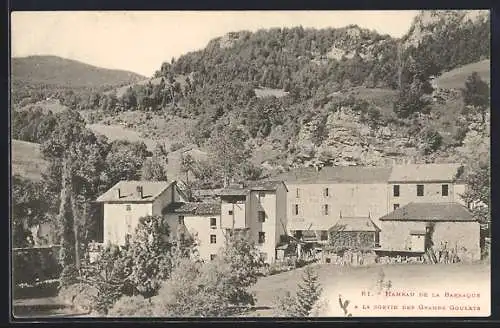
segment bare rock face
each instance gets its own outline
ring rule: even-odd
[[[403,37],[404,41],[402,45],[404,49],[405,49],[411,46],[417,46],[426,36],[446,29],[451,25],[459,26],[469,23],[474,23],[486,20],[489,18],[489,11],[485,10],[428,10],[426,11],[421,11],[415,18],[408,34]]]

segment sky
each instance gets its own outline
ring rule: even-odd
[[[200,12],[190,11],[136,12],[128,11],[100,12],[60,12],[13,12],[11,16],[11,54],[14,58],[35,55],[54,55],[105,68],[129,70],[150,77],[160,68],[162,63],[187,52],[204,48],[210,40],[232,31],[248,30],[253,31],[264,28],[301,26],[308,28],[342,27],[353,24],[396,37],[400,37],[407,32],[417,11],[250,11]]]

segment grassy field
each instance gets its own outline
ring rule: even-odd
[[[470,76],[473,72],[477,72],[484,81],[490,82],[490,60],[484,60],[482,61],[466,65],[452,70],[443,74],[435,80],[435,82],[439,88],[448,89],[459,89],[464,87],[464,84],[468,76]]]
[[[427,265],[419,264],[379,265],[368,267],[342,267],[331,264],[316,264],[312,265],[318,274],[323,290],[322,302],[327,304],[318,315],[323,316],[343,316],[338,301],[339,294],[351,301],[351,313],[355,316],[366,316],[377,315],[381,316],[402,315],[398,312],[363,313],[360,306],[368,302],[385,302],[389,300],[378,298],[368,300],[361,298],[361,290],[375,291],[381,270],[385,275],[385,280],[392,283],[391,291],[416,291],[439,292],[442,296],[446,292],[477,292],[481,293],[480,301],[473,299],[467,302],[479,303],[483,306],[490,305],[490,264],[472,264]],[[252,289],[256,293],[258,310],[250,315],[255,316],[273,316],[274,301],[277,296],[282,295],[288,290],[294,292],[303,275],[304,268],[261,278]],[[408,301],[417,304],[424,301],[415,299]],[[400,303],[403,301],[400,297],[393,302]],[[417,312],[414,316],[423,315]],[[440,301],[446,301],[443,297]],[[358,309],[353,308],[358,305]]]
[[[40,180],[42,171],[46,168],[47,164],[41,157],[40,148],[39,144],[33,143],[17,140],[12,140],[12,175],[17,174],[23,177],[35,180]]]
[[[65,106],[60,104],[59,100],[55,99],[51,99],[47,100],[43,100],[36,103],[25,106],[19,109],[21,111],[25,111],[34,109],[39,108],[45,113],[51,112],[55,114],[68,110],[68,107]]]
[[[140,133],[134,130],[124,127],[120,125],[110,125],[99,123],[89,124],[87,127],[95,133],[105,135],[110,141],[119,140],[126,140],[132,142],[144,142],[148,148],[148,149],[152,150],[155,146],[158,141],[142,137]]]
[[[287,92],[286,92],[281,89],[275,89],[267,88],[261,87],[263,88],[258,88],[254,89],[254,91],[256,95],[257,98],[261,98],[275,96],[273,97],[280,98],[285,96],[289,93]]]

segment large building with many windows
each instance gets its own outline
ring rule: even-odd
[[[477,225],[460,197],[465,190],[465,185],[460,179],[463,168],[456,164],[413,164],[390,167],[371,167],[351,166],[347,167],[303,168],[286,172],[265,181],[253,182],[213,191],[206,202],[190,202],[175,182],[121,181],[96,200],[104,204],[104,241],[121,245],[134,230],[140,217],[147,215],[161,215],[168,221],[173,238],[189,238],[196,242],[199,257],[204,260],[210,260],[214,258],[230,234],[240,234],[254,241],[266,262],[273,262],[276,258],[276,249],[286,235],[294,235],[298,240],[321,243],[331,243],[334,236],[338,245],[357,245],[392,250],[404,250],[419,249],[420,246],[408,246],[409,240],[416,245],[423,240],[428,240],[429,226],[436,227],[433,221],[440,222],[436,229],[440,242],[446,242],[446,231],[456,231],[467,235],[468,227],[473,227],[467,238],[451,238],[456,247],[462,240],[477,253]],[[402,215],[411,209],[411,218]],[[415,222],[432,222],[423,225]],[[342,240],[348,238],[349,242]]]

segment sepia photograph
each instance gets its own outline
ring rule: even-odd
[[[67,318],[238,318],[487,317],[491,315],[490,210],[490,10],[455,10],[347,11],[315,11],[17,11],[10,14],[10,166],[11,312],[14,319]]]

